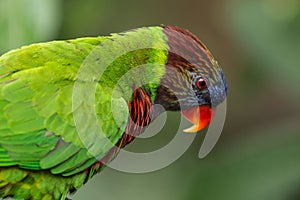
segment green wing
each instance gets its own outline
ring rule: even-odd
[[[108,37],[98,37],[96,38],[87,38],[65,41],[57,41],[32,45],[7,53],[0,57],[0,167],[18,165],[22,168],[31,170],[48,169],[55,174],[72,175],[85,169],[97,161],[95,157],[91,152],[97,152],[98,158],[102,158],[121,137],[123,132],[114,121],[111,109],[111,93],[102,85],[96,83],[95,105],[87,105],[83,102],[72,107],[72,96],[78,70],[87,56],[95,47],[103,42]],[[98,126],[90,126],[92,119],[84,118],[80,128],[81,132],[80,136],[74,122],[74,113],[90,109],[94,109],[97,115],[97,119],[103,131],[103,134],[91,134],[97,131]],[[123,127],[128,123],[125,109],[121,122]],[[127,103],[121,99],[117,99],[121,105]],[[81,140],[90,142],[89,146]],[[107,143],[107,138],[111,141]]]
[[[4,54],[0,58],[0,167],[16,165],[26,169],[49,169],[52,173],[67,176],[80,172],[105,156],[121,137],[126,127],[129,113],[127,103],[131,98],[133,87],[142,87],[146,82],[149,90],[154,94],[165,72],[165,66],[168,50],[167,39],[161,26],[137,29],[121,34],[114,34],[108,37],[87,38],[65,41],[57,41],[33,45]],[[100,78],[99,69],[105,71]],[[136,66],[145,66],[142,68],[133,68]],[[87,71],[81,70],[84,65]],[[118,91],[115,95],[112,91]]]

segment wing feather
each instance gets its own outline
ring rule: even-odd
[[[103,90],[103,86],[97,85],[95,105],[87,106],[81,103],[72,108],[72,93],[78,70],[87,55],[107,37],[100,37],[96,38],[86,38],[67,41],[57,41],[46,43],[36,44],[6,53],[0,57],[0,167],[16,165],[22,168],[34,170],[43,169],[49,169],[52,173],[67,176],[80,172],[98,161],[90,152],[97,152],[97,156],[104,157],[112,147],[122,136],[128,115],[124,113],[121,121],[122,129],[114,120],[111,110],[111,94]],[[90,140],[91,145],[86,147],[78,133],[74,121],[74,111],[82,109],[91,109],[95,109],[99,124],[105,135],[97,134],[97,126],[91,125],[93,119],[83,118],[83,124],[81,128],[84,133],[84,137]]]

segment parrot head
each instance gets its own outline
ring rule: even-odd
[[[196,132],[208,126],[214,115],[216,107],[225,100],[227,93],[227,85],[223,71],[208,49],[198,38],[188,31],[177,27],[165,26],[164,31],[168,38],[168,43],[169,47],[168,58],[166,65],[166,72],[157,91],[155,103],[162,105],[165,110],[176,111],[180,111],[186,119],[193,123],[192,127],[183,131],[188,132]]]

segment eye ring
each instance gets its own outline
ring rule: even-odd
[[[197,84],[195,84],[198,89],[201,90],[207,89],[208,85],[207,80],[205,78],[201,77],[199,77],[198,79],[197,77],[196,83]]]

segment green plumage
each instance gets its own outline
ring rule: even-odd
[[[151,83],[147,85],[148,89],[154,93],[165,70],[163,66],[166,62],[168,49],[166,37],[161,27],[151,27],[138,29],[121,34],[115,34],[105,37],[86,38],[64,41],[56,41],[31,45],[6,53],[0,57],[0,197],[13,196],[17,199],[65,199],[69,190],[78,189],[84,182],[88,175],[83,171],[106,155],[122,136],[127,125],[128,113],[127,103],[130,99],[135,84],[139,86],[143,84],[143,80],[147,78]],[[132,80],[132,75],[126,75],[127,72],[136,66],[147,64],[153,63],[157,65],[132,72],[138,75]],[[95,89],[93,95],[87,91],[79,96],[74,96],[74,90],[90,86]],[[112,57],[127,50],[135,47],[136,51],[127,52],[110,63],[106,63]],[[101,78],[97,77],[99,69],[104,68],[108,65]],[[121,77],[126,81],[131,80],[131,84],[118,83]],[[89,70],[80,72],[81,65],[87,66]],[[139,46],[152,46],[153,48],[139,50]],[[113,94],[113,90],[117,85],[117,93]],[[96,120],[93,116],[92,111],[96,112]],[[80,127],[81,134],[77,133]],[[117,114],[112,110],[118,110]],[[154,100],[155,93],[151,99]],[[94,97],[94,101],[89,100]],[[98,125],[101,129],[100,133]]]

